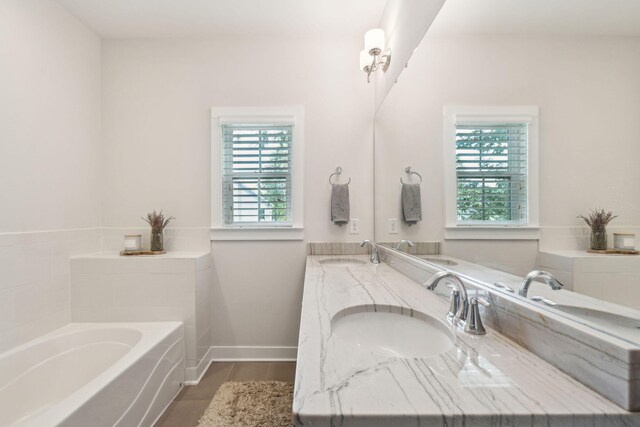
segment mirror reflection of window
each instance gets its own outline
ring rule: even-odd
[[[526,123],[503,123],[465,124],[457,123],[456,128],[456,168],[457,190],[457,223],[514,224],[527,224],[527,137],[528,131]]]

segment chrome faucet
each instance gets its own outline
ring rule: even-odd
[[[371,247],[371,262],[375,264],[379,264],[380,263],[378,250],[376,243],[369,240],[364,240],[359,244],[360,248],[365,246],[365,244],[369,244]]]
[[[405,239],[399,242],[396,247],[396,250],[401,250],[401,246],[404,244],[408,244],[406,245],[411,248],[415,247],[415,244],[409,240]]]
[[[487,307],[491,306],[489,302],[482,298],[476,297],[472,297],[470,300],[468,318],[465,324],[464,329],[465,332],[476,335],[483,335],[487,333],[483,325],[481,317],[479,308],[479,304]]]
[[[449,312],[447,316],[450,320],[466,320],[468,309],[468,298],[465,286],[460,278],[456,274],[445,271],[440,271],[436,273],[428,280],[424,284],[428,290],[434,291],[442,279],[447,279],[452,283],[453,289],[451,297],[451,302]]]
[[[546,284],[550,286],[552,290],[560,290],[564,285],[557,280],[549,273],[545,271],[539,270],[533,270],[525,277],[521,283],[518,293],[520,296],[527,297],[529,288],[534,279],[538,278],[543,279]]]
[[[464,332],[477,335],[485,335],[486,331],[483,325],[480,314],[479,305],[482,305],[486,307],[491,306],[489,302],[482,298],[476,297],[468,298],[467,292],[463,282],[456,274],[444,271],[440,271],[432,276],[428,281],[424,283],[428,290],[435,290],[439,282],[444,279],[448,279],[452,284],[447,285],[452,288],[451,302],[447,318],[453,322],[458,321],[464,322]]]

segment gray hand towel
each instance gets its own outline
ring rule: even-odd
[[[348,184],[332,184],[331,205],[331,219],[335,224],[342,225],[348,223],[350,218],[350,212],[349,189]]]
[[[420,189],[420,184],[403,184],[401,193],[403,217],[405,222],[410,225],[416,224],[417,222],[422,220],[421,194]]]

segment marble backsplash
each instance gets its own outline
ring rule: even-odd
[[[361,248],[357,242],[321,242],[317,243],[307,243],[307,255],[357,255],[370,254],[371,250],[369,244]],[[441,242],[413,242],[415,246],[411,248],[403,244],[403,250],[412,255],[439,255],[441,252]],[[377,244],[394,247],[399,243],[397,242],[383,242]]]
[[[414,247],[410,247],[406,245],[402,245],[402,251],[411,255],[441,255],[441,242],[411,242],[414,243]],[[382,242],[378,244],[380,244],[389,247],[396,247],[399,242]]]
[[[363,255],[370,254],[371,250],[369,245],[365,245],[364,247],[360,247],[358,242],[321,242],[317,243],[308,243],[307,248],[307,255]]]

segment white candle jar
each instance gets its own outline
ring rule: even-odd
[[[614,233],[614,249],[625,250],[635,250],[635,234],[627,233]]]
[[[140,251],[142,248],[142,235],[138,234],[139,235],[125,235],[124,238],[124,250],[127,251]]]

